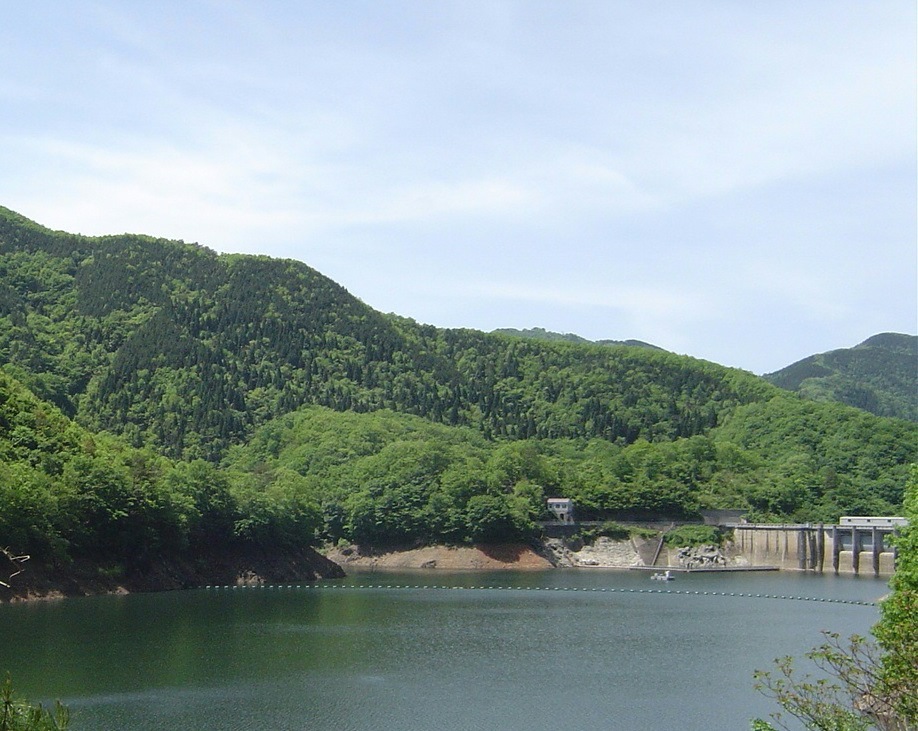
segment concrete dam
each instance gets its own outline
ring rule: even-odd
[[[828,572],[844,575],[892,576],[895,568],[896,550],[890,538],[896,529],[908,523],[903,517],[843,517],[838,524],[756,524],[723,520],[723,515],[704,517],[707,523],[733,535],[723,547],[722,568],[733,570],[777,569]],[[633,536],[627,541],[635,553],[633,565],[648,569],[657,568],[702,570],[685,564],[679,549],[664,546],[664,536],[676,523],[642,523],[643,527],[657,531],[657,537],[638,539]],[[584,529],[600,528],[602,523],[595,521],[576,522],[570,518],[564,520],[541,523],[543,539],[571,540]]]
[[[830,571],[839,574],[890,576],[894,573],[896,554],[895,547],[889,544],[889,538],[896,528],[905,524],[902,518],[842,518],[838,525],[808,524],[774,525],[768,524],[732,524],[726,527],[733,530],[733,547],[753,565],[768,564],[784,569],[810,570],[819,572]]]

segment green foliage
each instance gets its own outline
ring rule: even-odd
[[[482,540],[484,529],[470,524],[469,502],[478,495],[500,496],[499,500],[476,500],[471,506],[488,518],[488,534],[495,538],[499,532],[492,526],[504,526],[504,540],[530,533],[532,521],[546,518],[545,497],[556,494],[574,497],[581,517],[607,517],[621,512],[646,515],[685,514],[694,509],[693,491],[717,473],[716,465],[704,462],[717,456],[712,441],[702,437],[656,444],[642,441],[623,449],[599,440],[581,444],[567,440],[519,440],[511,442],[488,442],[473,430],[441,426],[420,418],[383,411],[366,414],[337,413],[317,407],[306,407],[256,431],[248,446],[232,448],[225,463],[232,474],[267,473],[284,466],[311,480],[325,513],[325,538],[370,543],[398,543]]]
[[[528,518],[526,506],[506,495],[483,494],[474,496],[467,502],[465,519],[468,539],[472,542],[490,543],[511,540],[521,540],[532,534],[534,526]]]
[[[45,709],[39,704],[33,705],[15,695],[12,688],[12,682],[8,674],[0,688],[0,731],[64,731],[69,725],[69,712],[62,704],[56,703],[53,711]]]
[[[914,398],[918,390],[918,337],[904,334],[886,333],[871,338],[854,348],[837,350],[809,357],[764,377],[779,387],[795,391],[812,400],[827,402],[836,401],[880,415],[918,421],[918,401]]]
[[[575,334],[569,333],[564,334],[548,331],[543,328],[534,328],[522,330],[510,328],[501,328],[491,331],[496,334],[547,341],[560,341],[584,344],[595,344],[613,346],[624,345],[634,347],[641,347],[662,350],[656,346],[637,340],[628,340],[624,341],[608,340],[590,341]]]
[[[237,477],[231,493],[239,516],[233,523],[233,536],[267,548],[292,547],[315,544],[322,525],[321,508],[310,481],[293,471],[285,468],[279,468],[269,473],[254,473]]]
[[[232,449],[225,463],[237,480],[263,479],[265,485],[271,485],[280,469],[296,474],[310,489],[323,510],[325,538],[377,545],[388,545],[438,541],[514,540],[532,533],[532,516],[544,509],[543,491],[531,479],[548,469],[534,445],[490,445],[474,431],[440,426],[420,418],[383,411],[363,415],[338,413],[318,407],[307,407],[256,432],[249,446]]]
[[[584,543],[591,543],[600,537],[606,537],[615,540],[627,540],[632,534],[631,529],[628,528],[615,521],[604,521],[598,528],[592,529],[585,529],[580,532],[579,537]],[[657,532],[651,531],[655,536]]]
[[[273,548],[314,543],[321,524],[319,501],[308,482],[291,470],[279,469],[267,474],[229,472],[203,460],[174,463],[148,449],[131,448],[105,435],[92,435],[72,423],[54,407],[42,402],[21,385],[0,370],[0,544],[45,562],[64,566],[76,557],[90,558],[100,565],[119,566],[119,572],[141,570],[163,553],[181,553],[202,546],[213,547],[250,542]]]
[[[864,412],[835,404],[817,404],[789,396],[778,396],[768,400],[738,407],[725,423],[712,433],[719,445],[732,445],[759,456],[768,466],[769,480],[756,480],[746,494],[757,518],[778,519],[783,517],[802,522],[833,521],[841,514],[894,515],[901,502],[909,464],[913,461],[918,438],[914,423],[892,419],[878,419]]]
[[[918,482],[918,465],[912,465],[904,506],[909,525],[895,538],[899,554],[895,573],[891,582],[892,594],[882,602],[882,617],[873,630],[879,647],[856,635],[844,644],[837,634],[826,633],[827,642],[806,655],[823,673],[815,678],[809,675],[798,677],[792,657],[776,660],[776,672],[756,671],[756,688],[776,700],[784,712],[804,722],[807,728],[829,731],[856,731],[873,728],[892,731],[907,731],[918,727],[918,629]],[[788,728],[783,722],[781,712],[771,715],[782,728]],[[757,727],[766,730],[772,727],[759,719]]]
[[[894,538],[898,556],[895,573],[891,582],[892,593],[882,604],[882,618],[874,629],[874,634],[884,651],[882,676],[885,684],[892,689],[896,710],[902,717],[918,728],[918,694],[914,693],[918,685],[918,465],[913,465],[904,503],[904,513],[910,524]]]
[[[629,527],[629,536],[637,538],[648,539],[659,537],[659,532],[653,529],[636,526]]]
[[[463,330],[440,330],[373,311],[333,282],[301,263],[264,257],[220,256],[200,247],[137,236],[89,238],[48,231],[0,209],[0,325],[0,361],[35,392],[90,427],[123,434],[133,446],[151,446],[173,457],[219,459],[230,445],[244,442],[256,427],[308,403],[364,413],[387,408],[446,424],[472,426],[492,438],[601,438],[626,443],[692,436],[715,426],[722,411],[769,393],[769,386],[749,374],[647,348],[536,341]]]
[[[791,657],[776,659],[776,671],[756,671],[756,689],[777,702],[783,711],[770,714],[780,728],[789,729],[785,721],[786,713],[802,722],[806,728],[821,731],[865,731],[869,729],[880,729],[892,731],[900,727],[890,713],[879,675],[880,661],[873,646],[863,638],[853,635],[847,643],[843,643],[837,634],[825,633],[826,642],[805,655],[822,672],[815,676],[808,674],[800,676]],[[759,728],[768,729],[773,727],[758,719]]]
[[[664,537],[664,541],[668,546],[677,547],[708,545],[720,546],[723,542],[724,536],[716,527],[705,525],[683,525],[667,532]]]

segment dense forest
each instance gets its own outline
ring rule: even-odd
[[[769,382],[817,401],[845,403],[881,416],[890,416],[918,422],[918,336],[893,333],[883,333],[872,337],[852,348],[841,349],[810,356],[764,377]]]
[[[105,566],[141,568],[164,554],[177,554],[207,546],[246,543],[277,547],[312,541],[322,524],[318,501],[305,481],[293,475],[275,475],[269,488],[254,487],[246,480],[232,481],[224,470],[202,460],[173,462],[149,449],[130,448],[119,439],[106,434],[93,434],[76,425],[53,406],[41,401],[15,380],[0,372],[0,547],[12,547],[45,563],[64,566],[76,558],[87,558]]]
[[[463,330],[443,330],[378,313],[317,272],[298,262],[235,255],[220,256],[200,247],[133,236],[92,239],[50,232],[7,213],[0,221],[0,363],[35,392],[89,428],[121,434],[132,446],[153,446],[171,457],[219,460],[228,446],[245,441],[255,427],[308,403],[364,413],[386,408],[447,424],[475,427],[490,438],[602,438],[619,443],[693,436],[715,426],[722,410],[765,397],[771,388],[750,374],[671,354],[630,347],[607,347],[543,342]]]
[[[543,328],[531,328],[523,330],[511,328],[501,328],[492,331],[493,334],[509,335],[518,337],[549,341],[559,341],[583,344],[592,344],[613,346],[624,345],[662,350],[657,346],[641,341],[632,339],[624,340],[613,340],[605,339],[592,341],[572,333],[559,333],[548,331]]]
[[[742,371],[648,347],[592,344],[437,328],[375,311],[305,264],[259,256],[219,255],[201,246],[131,235],[92,238],[51,231],[0,207],[0,544],[60,562],[88,556],[138,563],[161,551],[186,552],[198,545],[291,545],[325,539],[374,543],[495,541],[531,536],[548,494],[574,497],[583,517],[692,517],[705,507],[743,508],[758,519],[833,520],[843,513],[896,512],[910,463],[918,459],[918,426],[905,420],[881,418],[847,406],[809,401]]]

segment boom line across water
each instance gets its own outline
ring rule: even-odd
[[[355,585],[351,584],[251,584],[247,585],[207,585],[205,590],[314,590],[425,590],[440,591],[445,590],[484,591],[542,592],[625,593],[658,594],[675,595],[729,597],[799,601],[840,604],[874,607],[878,606],[877,602],[833,598],[736,592],[643,588],[603,587],[540,587],[490,586],[422,585],[379,584]]]

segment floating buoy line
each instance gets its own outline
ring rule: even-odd
[[[623,593],[731,597],[815,602],[877,607],[877,602],[843,599],[754,593],[648,588],[594,587],[545,587],[523,586],[485,586],[370,584],[365,585],[343,584],[326,584],[261,584],[239,585],[209,585],[203,588],[210,590],[298,590],[314,591],[335,590],[383,590],[482,591],[539,592]]]

